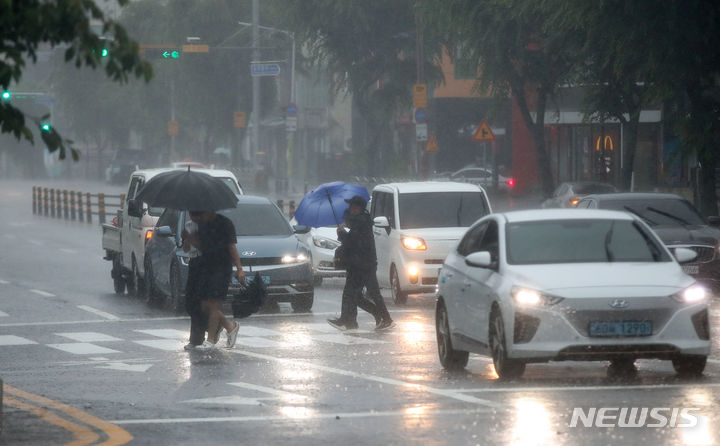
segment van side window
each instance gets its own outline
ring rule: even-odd
[[[138,176],[134,176],[131,180],[126,198],[127,200],[134,199],[135,195],[142,185],[143,183],[142,178]]]
[[[385,194],[377,191],[372,194],[372,201],[371,208],[372,212],[371,216],[374,220],[375,217],[382,216],[382,207],[384,206]]]
[[[386,194],[385,207],[385,215],[388,219],[391,228],[394,229],[396,228],[395,215],[395,211],[394,194]]]

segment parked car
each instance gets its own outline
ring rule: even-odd
[[[491,207],[484,189],[476,185],[461,182],[424,182],[392,183],[379,185],[373,188],[370,211],[374,224],[373,230],[378,261],[377,276],[381,287],[389,287],[395,304],[405,304],[410,293],[429,293],[435,291],[438,271],[445,257],[470,225],[483,216],[491,213]]]
[[[336,268],[333,261],[335,249],[341,245],[337,238],[336,226],[326,227],[312,228],[305,234],[299,234],[298,236],[310,249],[312,256],[313,280],[314,286],[320,286],[324,278],[341,277],[345,277],[345,270]],[[292,219],[289,224],[296,226],[298,221]]]
[[[704,218],[691,203],[679,196],[671,194],[645,193],[620,193],[604,195],[590,195],[582,199],[576,207],[580,208],[620,210],[634,214],[645,221],[672,251],[678,248],[689,248],[697,253],[696,260],[683,265],[684,271],[716,291],[720,290],[720,230],[717,226],[720,222],[720,218],[716,217]]]
[[[450,174],[449,181],[458,182],[464,182],[481,186],[487,189],[488,188],[492,187],[492,169],[483,167],[465,167]],[[498,190],[502,192],[510,192],[513,188],[515,184],[513,178],[500,175],[498,175]]]
[[[237,247],[246,277],[251,278],[257,271],[268,287],[268,298],[275,302],[289,302],[295,311],[308,311],[312,308],[314,297],[311,254],[309,247],[299,240],[296,234],[308,232],[307,226],[292,228],[277,206],[266,198],[244,195],[239,197],[237,208],[217,211],[233,221],[237,236]],[[187,211],[165,209],[159,219],[146,248],[146,277],[149,295],[155,298],[165,296],[176,311],[184,311],[184,296],[189,260],[189,254],[182,251],[180,234],[189,216]],[[229,291],[230,296],[239,293],[240,286],[234,278]]]
[[[685,248],[677,248],[673,256],[658,237],[640,218],[623,212],[558,209],[511,212],[486,216],[470,228],[442,266],[436,304],[436,324],[439,359],[444,368],[453,369],[466,367],[469,352],[490,355],[499,378],[521,377],[527,363],[566,360],[609,360],[614,368],[634,370],[635,358],[651,358],[671,360],[677,373],[695,375],[703,372],[710,349],[709,294],[691,277],[685,274],[679,264],[692,260],[697,253]]]
[[[562,183],[556,188],[551,197],[542,203],[542,208],[568,208],[575,207],[583,196],[594,194],[606,194],[618,192],[614,185],[598,182],[582,181],[584,182],[568,182]]]
[[[138,203],[134,201],[135,196],[145,183],[157,175],[175,169],[169,168],[160,169],[143,169],[134,171],[130,176],[128,190],[126,194],[126,205],[117,212],[116,220],[117,224],[103,224],[102,247],[106,253],[104,259],[114,262],[111,272],[115,292],[122,295],[127,288],[128,294],[146,298],[145,267],[147,260],[145,256],[145,247],[152,234],[152,229],[163,211],[162,208],[149,207],[146,203]],[[196,171],[205,173],[222,179],[235,194],[243,194],[242,189],[233,173],[227,170],[211,169],[195,169]]]

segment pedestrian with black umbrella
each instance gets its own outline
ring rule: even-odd
[[[194,348],[206,351],[214,349],[221,329],[225,328],[227,332],[227,344],[230,348],[234,346],[239,328],[237,323],[230,323],[221,311],[221,305],[227,294],[233,271],[233,264],[237,269],[237,279],[241,282],[245,281],[241,262],[237,252],[235,229],[231,221],[215,211],[237,206],[237,197],[223,181],[210,175],[191,171],[189,167],[187,171],[180,170],[163,173],[151,179],[137,194],[136,200],[146,202],[151,206],[183,210],[189,210],[190,218],[197,226],[197,231],[182,230],[183,248],[189,250],[193,247],[197,249],[198,254],[193,261],[193,267],[190,272],[186,291],[187,309],[191,316],[191,338],[188,347],[200,341],[199,330],[205,328],[203,313],[207,319],[208,339]],[[195,299],[200,302],[201,313],[197,311],[197,303]]]

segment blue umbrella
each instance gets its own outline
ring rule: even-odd
[[[319,227],[337,225],[342,223],[342,215],[349,205],[344,201],[356,195],[362,196],[365,200],[369,200],[369,195],[367,189],[362,186],[344,182],[336,181],[337,182],[326,183],[319,186],[305,195],[299,205],[294,214],[298,224],[313,227]]]

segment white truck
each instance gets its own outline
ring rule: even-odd
[[[145,203],[139,203],[134,200],[135,196],[145,183],[155,176],[161,173],[182,168],[137,169],[130,177],[125,206],[119,210],[112,224],[106,223],[102,225],[102,247],[106,254],[104,259],[112,262],[111,276],[114,284],[114,289],[117,294],[122,294],[127,290],[128,294],[140,297],[152,298],[152,294],[148,292],[144,279],[146,262],[145,255],[145,245],[152,235],[152,231],[163,209],[150,207]],[[212,169],[193,169],[193,171],[205,173],[222,179],[235,194],[242,195],[243,191],[234,174],[228,170]]]

